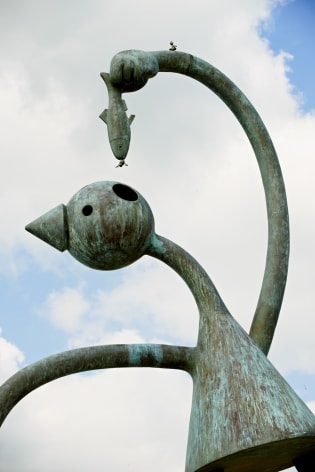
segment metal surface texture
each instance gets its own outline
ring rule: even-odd
[[[88,362],[87,366],[81,363],[81,370],[98,366],[102,368],[128,366],[172,367],[186,370],[193,377],[193,397],[188,441],[186,471],[193,472],[198,470],[211,471],[221,468],[227,471],[275,471],[291,466],[294,460],[315,448],[315,417],[275,369],[261,350],[229,313],[210,278],[197,261],[179,246],[155,233],[152,212],[143,197],[135,190],[121,183],[113,182],[98,182],[85,187],[75,194],[67,206],[61,205],[66,223],[64,227],[59,226],[60,234],[52,233],[46,218],[55,220],[55,211],[51,211],[26,227],[43,240],[54,245],[68,234],[67,248],[80,261],[91,267],[104,270],[120,267],[122,262],[122,244],[127,251],[129,264],[145,254],[160,260],[176,271],[185,282],[194,296],[200,315],[198,340],[196,348],[174,347],[163,347],[168,356],[166,361],[161,346],[138,346],[133,349],[133,354],[127,358],[128,346],[99,348],[103,364]],[[13,388],[8,380],[6,387],[7,391],[22,389],[22,395],[27,393],[25,385],[34,386],[34,381],[18,381],[26,374],[22,371],[15,376]],[[68,374],[77,370],[76,355],[64,353],[62,369],[68,368]],[[60,358],[52,358],[48,372],[58,372]],[[27,371],[36,380],[36,370],[46,371],[36,365]],[[51,380],[45,373],[41,383]],[[273,458],[277,449],[277,461]],[[106,353],[110,357],[106,364]],[[22,396],[16,393],[17,400]],[[11,399],[9,407],[15,402]]]
[[[261,290],[250,333],[252,337],[265,354],[268,354],[276,326],[283,298],[288,270],[289,248],[289,222],[285,188],[279,163],[273,144],[267,130],[258,113],[248,99],[233,82],[220,71],[210,64],[190,54],[178,51],[157,51],[149,52],[134,50],[120,52],[112,59],[110,69],[110,78],[115,87],[123,93],[137,90],[145,85],[148,79],[155,76],[159,72],[172,72],[188,76],[200,82],[214,92],[231,110],[243,128],[253,148],[259,167],[264,187],[268,220],[268,244],[265,269]]]
[[[266,357],[271,344],[281,305],[286,281],[289,251],[289,227],[285,189],[277,156],[267,131],[258,114],[244,95],[226,76],[209,64],[191,55],[174,50],[149,52],[131,50],[118,53],[111,62],[108,89],[114,88],[115,101],[121,100],[120,93],[137,91],[159,72],[174,72],[187,75],[206,85],[228,105],[244,129],[252,145],[260,170],[265,190],[269,233],[265,272],[256,311],[250,333],[246,333],[229,312],[208,275],[193,257],[173,242],[155,233],[153,213],[145,199],[135,189],[118,182],[95,182],[78,191],[66,205],[61,204],[28,225],[26,229],[60,251],[68,250],[77,260],[92,268],[100,270],[114,270],[132,263],[144,255],[151,256],[165,263],[185,281],[197,304],[200,318],[197,345],[193,347],[144,344],[132,345],[93,346],[65,352],[41,360],[19,371],[0,387],[1,423],[19,400],[39,386],[63,376],[83,371],[116,367],[148,367],[178,369],[188,372],[193,380],[193,393],[185,472],[276,472],[294,465],[301,472],[314,471],[315,431],[315,417]],[[116,133],[116,123],[126,119],[125,109],[121,106],[110,126],[109,133]]]
[[[66,249],[79,261],[90,268],[102,270],[112,270],[124,267],[134,262],[142,256],[149,242],[154,229],[154,220],[151,210],[143,197],[128,186],[117,182],[97,182],[86,186],[74,195],[66,206],[61,204],[26,226],[26,230],[58,249],[62,251]]]
[[[56,379],[72,374],[99,369],[123,367],[148,367],[189,370],[192,362],[193,349],[179,346],[135,344],[131,345],[106,345],[86,347],[67,351],[50,356],[23,368],[7,380],[0,388],[0,426],[14,406],[29,393],[41,386]]]
[[[124,100],[122,100],[120,92],[112,85],[109,78],[109,74],[105,73],[101,73],[101,76],[107,86],[109,102],[108,104],[108,108],[103,111],[100,115],[100,117],[107,125],[109,142],[113,153],[117,159],[125,160],[129,149],[131,133],[130,126],[136,115],[130,115],[128,118],[126,114],[127,106]]]
[[[156,257],[174,269],[186,282],[195,298],[200,313],[199,332],[192,373],[193,383],[193,395],[187,451],[186,472],[201,471],[214,471],[221,468],[225,471],[240,471],[275,472],[289,467],[295,458],[315,449],[315,417],[276,370],[258,347],[229,313],[212,282],[199,264],[182,249],[164,238],[156,236],[149,249],[149,255]]]

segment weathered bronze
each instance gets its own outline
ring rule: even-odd
[[[27,230],[59,249],[59,241],[67,239],[67,249],[77,259],[90,267],[102,270],[115,269],[131,263],[146,254],[163,261],[182,277],[190,289],[196,301],[200,315],[198,342],[195,348],[172,346],[119,346],[116,354],[110,356],[110,365],[106,357],[107,352],[115,351],[115,347],[103,346],[103,367],[126,366],[146,366],[184,369],[192,375],[194,387],[187,454],[187,472],[202,470],[212,471],[217,469],[251,471],[275,471],[291,465],[293,460],[315,447],[315,417],[274,368],[256,344],[244,331],[229,313],[210,279],[196,260],[174,243],[154,233],[154,222],[152,213],[147,203],[139,193],[127,186],[116,182],[98,182],[85,187],[74,196],[66,207],[62,205],[56,208],[63,209],[64,227],[58,226],[59,234],[50,231],[49,220],[55,221],[54,213],[49,212],[27,226]],[[37,366],[23,372],[36,377]],[[47,360],[54,366],[61,359],[54,357]],[[67,362],[69,373],[75,370],[72,362]],[[75,359],[76,355],[64,353],[63,358]],[[17,384],[21,375],[22,371],[14,376]],[[96,368],[92,358],[89,363],[89,368]],[[273,457],[277,451],[277,460]]]
[[[151,52],[127,51],[115,56],[111,64],[110,79],[116,94],[138,90],[159,71],[177,72],[188,75],[203,83],[223,99],[239,120],[251,142],[261,171],[266,197],[269,236],[265,275],[250,335],[245,332],[228,311],[210,278],[196,260],[176,244],[155,233],[153,214],[147,202],[135,189],[118,182],[98,182],[85,187],[75,194],[67,205],[60,205],[28,225],[26,229],[61,251],[68,250],[77,260],[90,267],[101,270],[117,269],[132,263],[144,255],[149,255],[165,263],[182,277],[194,296],[200,315],[198,339],[196,347],[156,345],[122,345],[89,347],[65,352],[44,359],[23,369],[10,378],[0,389],[1,423],[19,400],[36,388],[56,378],[85,370],[116,367],[154,367],[186,370],[193,378],[193,394],[186,462],[186,472],[276,472],[294,465],[301,472],[314,471],[315,439],[315,417],[303,402],[275,369],[266,357],[271,343],[281,305],[286,279],[289,248],[289,229],[285,191],[278,159],[266,129],[252,105],[233,83],[214,67],[191,55],[174,51]],[[116,118],[124,114],[122,107]]]
[[[117,159],[125,160],[129,149],[131,132],[130,131],[130,126],[136,115],[132,115],[128,118],[126,114],[127,108],[126,102],[121,97],[119,90],[112,85],[110,81],[109,74],[105,73],[100,73],[107,87],[109,100],[108,109],[106,109],[100,114],[100,118],[107,124],[109,141],[113,153]]]
[[[289,224],[285,188],[279,163],[272,141],[259,115],[246,97],[230,79],[212,65],[192,55],[181,52],[160,51],[148,52],[131,50],[121,52],[113,57],[110,67],[110,78],[113,84],[121,93],[135,91],[144,86],[148,80],[159,72],[173,72],[189,76],[203,84],[219,96],[235,115],[246,133],[253,148],[259,167],[265,192],[268,221],[268,245],[264,277],[256,310],[250,332],[251,336],[266,355],[269,351],[281,307],[287,276],[289,252]]]
[[[113,182],[98,182],[85,187],[75,194],[66,206],[62,204],[43,215],[32,223],[26,226],[27,230],[59,250],[63,251],[67,249],[77,260],[91,268],[102,270],[113,270],[129,265],[141,257],[147,249],[154,231],[154,221],[152,213],[147,203],[141,195],[125,185]]]

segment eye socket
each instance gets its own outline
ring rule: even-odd
[[[83,207],[82,212],[84,216],[88,216],[91,215],[93,211],[93,207],[91,205],[87,205]]]
[[[116,195],[121,198],[128,201],[134,201],[138,200],[138,194],[131,188],[125,185],[117,183],[118,184],[113,185],[113,190]]]

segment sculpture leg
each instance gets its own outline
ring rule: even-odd
[[[300,457],[294,460],[293,463],[296,468],[298,472],[313,472],[315,469],[315,452],[312,452],[308,454]]]

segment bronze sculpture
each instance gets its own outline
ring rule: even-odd
[[[9,379],[1,388],[2,421],[14,405],[25,395],[42,384],[69,373],[98,368],[139,366],[182,369],[192,375],[194,387],[187,454],[186,471],[278,471],[295,464],[300,472],[313,470],[315,445],[315,417],[274,368],[266,357],[269,350],[280,309],[286,280],[289,249],[289,230],[285,191],[278,159],[269,136],[258,114],[240,90],[216,68],[193,56],[176,51],[145,52],[141,51],[126,51],[114,56],[109,77],[118,101],[120,93],[135,91],[144,86],[148,79],[163,71],[185,74],[199,81],[214,91],[230,108],[239,120],[251,142],[261,171],[266,197],[269,236],[265,275],[250,334],[245,333],[228,311],[208,275],[190,255],[174,243],[155,233],[153,214],[145,199],[135,190],[119,182],[98,182],[87,186],[77,192],[67,205],[60,205],[28,225],[27,229],[59,250],[68,250],[77,259],[90,267],[102,270],[116,269],[132,263],[144,254],[160,259],[172,268],[184,279],[194,296],[199,310],[200,320],[197,347],[154,345],[128,345],[88,347],[52,356],[22,370]],[[126,123],[125,107],[119,107],[114,121],[107,121],[109,136],[116,135],[115,123]],[[115,155],[123,163],[126,156],[126,146],[121,154]]]

